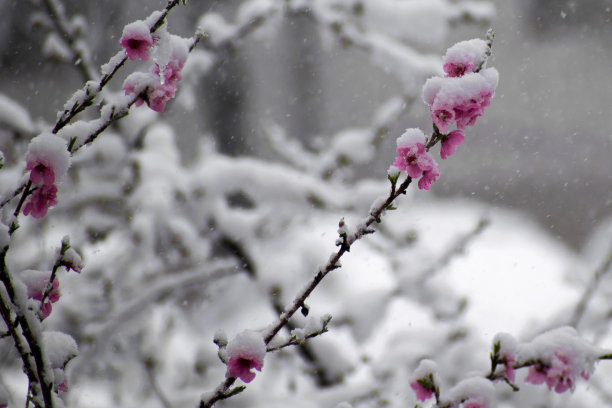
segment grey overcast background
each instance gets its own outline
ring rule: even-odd
[[[495,98],[487,113],[468,134],[468,141],[450,163],[441,162],[443,177],[433,188],[434,195],[446,197],[474,197],[502,206],[523,210],[534,217],[553,234],[576,248],[581,248],[592,229],[612,215],[612,87],[610,79],[612,68],[612,0],[494,0],[498,13],[492,24],[497,34],[491,64],[501,72],[500,84]],[[208,130],[232,136],[218,142],[228,154],[266,154],[258,129],[263,120],[271,119],[282,123],[294,134],[304,137],[311,134],[328,134],[349,125],[356,126],[365,124],[378,104],[393,93],[398,83],[365,61],[368,57],[355,50],[329,52],[322,48],[309,22],[297,20],[284,28],[284,35],[266,46],[245,47],[232,56],[232,63],[221,67],[197,89],[203,100],[194,113],[172,108],[167,116],[182,127],[181,143],[185,160],[193,159],[190,154],[198,136]],[[48,67],[36,51],[44,34],[27,23],[32,7],[29,2],[2,0],[0,4],[0,91],[27,107],[35,118],[51,121],[71,92],[79,86],[79,79],[65,66]],[[89,36],[97,63],[102,63],[118,48],[117,42],[124,24],[151,11],[164,2],[159,0],[91,2],[72,0],[67,5],[88,15],[91,23]],[[418,100],[397,124],[379,160],[363,170],[362,175],[375,177],[387,168],[396,136],[407,126],[428,126],[427,110]],[[473,26],[453,29],[448,43],[483,35],[487,28]],[[199,1],[190,6],[206,10],[212,7],[222,12],[235,6],[239,1]],[[200,14],[195,12],[187,16],[172,15],[170,22],[178,33],[195,23],[176,20],[193,18]],[[445,50],[430,50],[441,55]]]

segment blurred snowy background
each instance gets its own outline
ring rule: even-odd
[[[397,14],[373,0],[351,3],[356,27],[396,38],[414,52],[408,55],[386,43],[352,43],[326,22],[305,11],[271,19],[258,31],[216,56],[198,55],[202,78],[185,76],[179,96],[160,117],[141,107],[74,159],[72,180],[66,184],[58,206],[42,224],[25,219],[8,256],[13,271],[48,265],[62,236],[68,233],[88,264],[82,276],[65,276],[62,296],[47,324],[70,334],[79,342],[81,355],[71,363],[70,406],[194,406],[201,392],[212,389],[225,376],[211,338],[219,327],[232,334],[245,328],[264,328],[332,251],[340,216],[354,224],[388,187],[384,175],[394,156],[395,139],[407,127],[431,127],[419,90],[450,44],[483,35],[490,25],[497,31],[490,64],[500,71],[500,84],[492,104],[453,157],[441,163],[442,176],[429,193],[413,192],[398,204],[399,210],[386,216],[379,233],[362,241],[308,303],[314,317],[332,313],[331,330],[299,353],[286,351],[267,358],[263,372],[242,396],[227,401],[226,406],[332,407],[344,399],[358,406],[414,406],[407,379],[421,357],[435,358],[449,386],[473,371],[486,371],[490,339],[501,330],[526,339],[547,328],[569,323],[585,286],[612,246],[612,122],[612,85],[608,77],[611,64],[612,0],[498,0],[490,2],[396,0],[410,5]],[[73,65],[53,61],[48,35],[36,2],[0,1],[0,93],[28,109],[33,129],[55,122],[55,114],[82,81]],[[100,65],[116,52],[123,25],[165,5],[165,1],[70,1],[65,1],[68,14],[82,14],[93,61]],[[557,396],[527,384],[518,395],[499,385],[498,406],[587,406],[612,403],[611,368],[603,362],[593,379],[574,394]],[[190,37],[204,13],[218,12],[231,22],[243,1],[189,1],[169,16],[169,31]],[[610,347],[610,278],[590,303],[580,328],[588,338]],[[24,172],[18,161],[32,133],[7,126],[0,130],[0,144],[8,163],[0,180],[2,198],[13,186],[9,180]],[[12,391],[26,389],[8,340],[3,341],[1,382]],[[117,91],[126,72],[110,84]],[[372,147],[362,141],[373,132]]]

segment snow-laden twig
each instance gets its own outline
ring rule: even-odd
[[[606,273],[610,271],[612,264],[612,247],[611,247],[602,263],[595,271],[582,296],[577,304],[569,324],[574,327],[578,326],[585,312],[589,302],[591,300],[601,281],[604,277]]]
[[[363,222],[358,225],[355,231],[347,235],[340,245],[338,250],[331,255],[326,265],[320,268],[307,286],[299,292],[290,306],[286,308],[280,316],[278,321],[269,328],[263,335],[266,345],[269,345],[279,331],[288,325],[293,315],[304,306],[305,301],[315,289],[330,272],[341,267],[340,260],[345,253],[350,251],[352,245],[364,236],[376,232],[373,228],[373,224],[380,223],[383,213],[391,207],[396,198],[405,193],[412,181],[411,177],[407,176],[405,180],[398,186],[396,186],[396,181],[392,181],[390,194],[377,205],[373,207],[368,216]],[[199,408],[207,408],[211,407],[220,400],[226,399],[239,392],[236,388],[231,388],[236,378],[230,377],[223,381],[213,392],[203,395]]]
[[[72,53],[72,62],[80,71],[84,81],[98,80],[99,76],[97,73],[91,60],[89,52],[83,40],[80,38],[78,30],[66,15],[64,6],[60,0],[43,0],[44,5],[53,22],[54,28],[61,38],[65,41]]]
[[[44,352],[38,329],[32,326],[39,323],[37,319],[32,319],[32,313],[20,302],[10,273],[6,264],[6,254],[8,250],[8,245],[0,254],[0,279],[6,291],[7,299],[2,295],[2,316],[13,337],[14,343],[20,354],[30,383],[30,392],[34,403],[45,408],[51,408],[55,406],[53,395],[53,375]],[[13,327],[14,323],[11,317],[10,310],[15,312],[17,321],[23,334],[19,335],[17,329]]]
[[[76,115],[92,104],[94,100],[99,94],[105,86],[113,77],[120,68],[124,65],[127,60],[127,56],[125,50],[121,50],[111,58],[104,68],[104,73],[100,79],[95,81],[88,81],[80,92],[82,92],[83,96],[67,103],[53,128],[52,133],[56,133],[69,123]],[[164,22],[166,17],[173,8],[181,2],[181,0],[169,0],[166,6],[154,23],[151,28],[151,33],[154,33]]]

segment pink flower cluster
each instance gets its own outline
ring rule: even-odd
[[[227,366],[227,377],[239,378],[246,383],[252,381],[255,377],[255,373],[250,370],[254,369],[261,371],[263,366],[263,362],[266,352],[266,345],[260,333],[248,330],[245,330],[237,335],[227,346],[228,359]]]
[[[145,101],[151,109],[157,112],[163,112],[167,102],[175,97],[178,82],[182,79],[182,70],[188,54],[188,50],[182,38],[169,34],[164,30],[159,30],[159,34],[155,37],[151,35],[148,25],[142,21],[137,21],[127,25],[124,29],[120,44],[124,47],[129,58],[134,59],[138,58],[147,61],[151,52],[158,56],[149,73],[136,72],[127,77],[122,87],[126,95],[138,95],[139,97],[135,104],[140,107]]]
[[[590,374],[586,371],[582,369],[577,355],[571,350],[556,350],[548,361],[544,362],[539,361],[534,365],[530,367],[528,374],[524,381],[536,385],[546,383],[549,389],[558,393],[562,393],[568,390],[573,390],[575,387],[576,373],[580,371],[580,375],[586,380],[590,379]]]
[[[34,190],[25,203],[23,209],[24,215],[31,215],[35,218],[40,218],[44,217],[50,207],[57,205],[57,184],[62,179],[70,164],[70,154],[67,149],[66,143],[62,138],[50,133],[44,133],[32,139],[28,147],[28,151],[26,155],[26,170],[30,170],[30,181]]]
[[[406,171],[409,176],[415,179],[419,178],[418,187],[429,191],[430,185],[440,177],[439,167],[430,154],[425,150],[426,136],[420,129],[414,128],[406,130],[403,135],[397,139],[397,156],[394,161],[393,165],[402,171]]]
[[[494,354],[499,356],[499,362],[505,365],[505,376],[509,381],[514,382],[515,378],[514,368],[518,361],[531,363],[525,382],[537,385],[546,384],[550,390],[561,393],[575,388],[576,381],[580,376],[587,381],[594,370],[594,363],[601,351],[579,337],[575,329],[571,327],[562,327],[543,333],[528,343],[517,343],[510,335],[503,333],[496,336],[495,345]]]
[[[464,141],[465,137],[462,131],[468,126],[474,125],[478,117],[482,116],[484,110],[490,103],[498,83],[498,72],[493,68],[481,69],[486,60],[489,49],[485,41],[478,39],[474,39],[458,43],[448,49],[444,59],[444,65],[445,77],[435,77],[428,79],[423,88],[423,98],[430,108],[430,116],[441,135],[441,158],[445,159],[454,153],[459,145]],[[449,128],[454,125],[457,128],[449,133]]]
[[[462,130],[475,124],[478,117],[482,116],[484,110],[490,103],[498,83],[498,72],[493,68],[489,68],[476,72],[470,72],[458,77],[435,77],[428,79],[423,88],[423,95],[425,102],[429,105],[431,118],[441,133],[446,133],[451,125],[455,125],[457,129]]]
[[[27,288],[27,294],[28,298],[42,302],[44,294],[48,287],[52,273],[33,270],[27,270],[22,273],[21,278]],[[52,310],[52,304],[58,301],[60,297],[59,284],[58,280],[54,279],[51,285],[51,289],[49,294],[40,308],[43,319],[47,318],[50,314]]]

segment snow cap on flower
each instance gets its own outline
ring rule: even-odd
[[[57,369],[59,368],[63,369],[70,360],[78,355],[78,347],[73,337],[65,333],[57,331],[47,331],[49,330],[43,332],[43,346],[51,368]]]
[[[486,41],[479,39],[471,39],[473,40],[462,41],[454,45],[448,49],[444,58],[444,64],[443,68],[448,77],[460,77],[467,73],[474,72],[487,57],[488,46]]]
[[[57,192],[58,190],[56,186],[52,184],[53,185],[41,185],[29,196],[23,207],[23,214],[27,216],[31,214],[33,218],[43,218],[46,214],[49,208],[57,205]]]
[[[550,390],[554,390],[558,393],[562,393],[568,390],[574,391],[576,381],[580,375],[587,381],[594,370],[594,364],[597,360],[598,355],[603,352],[586,341],[580,338],[574,328],[568,326],[551,330],[538,336],[531,342],[519,346],[520,359],[537,361],[530,369],[524,381],[537,385],[545,383]]]
[[[36,300],[40,302],[43,298],[44,293],[47,288],[51,276],[51,272],[32,270],[27,270],[21,273],[20,278],[27,288],[27,294],[28,298]],[[44,304],[41,305],[41,311],[43,318],[47,318],[50,314],[52,310],[51,304],[56,302],[60,299],[59,283],[57,279],[53,279],[52,288]]]
[[[149,26],[143,21],[138,20],[125,26],[120,40],[120,44],[126,51],[127,55],[131,60],[140,59],[145,61],[149,59],[149,51],[154,42],[153,36],[151,35]]]
[[[418,400],[423,402],[435,395],[438,381],[437,366],[435,362],[429,359],[425,359],[420,361],[420,362],[416,369],[410,378],[410,386],[415,393]]]
[[[255,369],[261,372],[266,351],[266,345],[261,334],[250,330],[246,330],[238,334],[230,341],[227,347],[228,360],[227,367],[227,377],[239,378],[246,383],[252,381],[255,377],[255,373],[250,370]]]
[[[57,183],[62,179],[70,165],[70,157],[65,140],[51,133],[46,132],[37,136],[30,141],[26,155],[26,170],[30,170],[30,179],[34,185],[45,185],[49,186]]]

